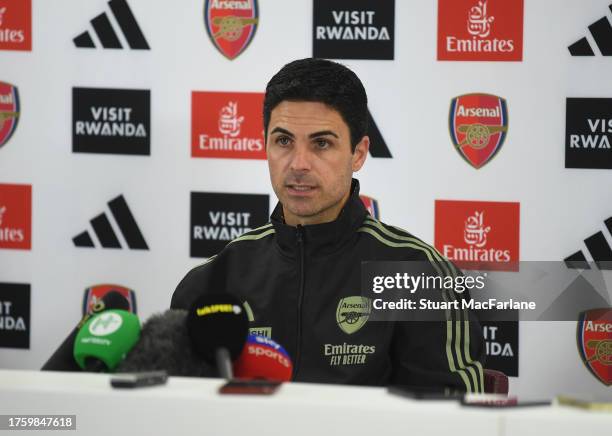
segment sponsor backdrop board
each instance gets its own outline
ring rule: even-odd
[[[612,182],[609,72],[612,52],[611,0],[417,0],[413,1],[201,0],[172,4],[142,0],[21,0],[0,2],[0,367],[38,369],[82,315],[84,291],[110,283],[133,292],[141,320],[167,307],[177,282],[229,237],[260,224],[276,204],[265,160],[259,105],[268,79],[287,61],[308,56],[329,57],[348,64],[362,79],[368,92],[373,146],[364,168],[358,175],[367,204],[383,221],[402,227],[465,262],[490,256],[506,260],[509,268],[517,261],[598,261],[610,286],[612,281],[604,261],[612,257]],[[533,394],[573,391],[606,392],[599,365],[586,366],[604,336],[591,334],[584,322],[582,349],[577,345],[577,322],[486,325],[491,366],[511,373],[511,392]]]

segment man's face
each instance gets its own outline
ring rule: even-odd
[[[290,225],[305,225],[329,222],[336,219],[350,193],[352,173],[357,171],[362,167],[367,155],[369,144],[369,138],[364,136],[357,146],[355,152],[351,153],[350,134],[348,126],[337,111],[319,102],[301,102],[283,101],[272,110],[268,127],[266,148],[272,186],[283,207],[285,222]]]

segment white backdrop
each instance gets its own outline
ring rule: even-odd
[[[312,55],[312,1],[260,0],[260,23],[253,41],[242,55],[230,62],[215,49],[206,33],[202,16],[203,0],[179,2],[128,0],[152,50],[75,49],[72,38],[88,28],[90,19],[108,9],[105,0],[33,0],[33,52],[0,51],[0,80],[19,86],[22,114],[14,137],[0,150],[0,182],[33,185],[32,250],[0,250],[0,282],[31,283],[31,350],[0,349],[1,368],[38,368],[79,319],[84,288],[96,283],[118,283],[136,290],[141,320],[168,307],[174,287],[188,270],[203,260],[189,257],[189,192],[268,193],[275,204],[265,161],[191,158],[191,91],[229,91],[262,92],[269,78],[287,61]],[[368,92],[371,111],[394,159],[369,159],[359,175],[363,193],[379,200],[382,219],[433,243],[434,199],[510,201],[521,203],[520,260],[561,260],[583,246],[581,240],[603,228],[602,220],[612,215],[612,170],[564,169],[565,101],[566,97],[612,97],[610,79],[612,57],[570,57],[567,46],[588,33],[587,26],[609,12],[607,0],[525,0],[523,62],[440,62],[436,60],[437,1],[430,0],[396,0],[395,61],[343,61],[360,76]],[[134,88],[151,90],[151,156],[133,156],[71,153],[72,87]],[[512,391],[541,394],[562,391],[608,391],[587,372],[576,350],[575,323],[521,323],[520,378],[511,380]],[[448,130],[449,99],[473,91],[503,96],[508,102],[509,130],[505,145],[496,158],[478,171],[468,165],[454,152]],[[150,251],[77,249],[71,241],[111,199],[123,193],[149,245]]]

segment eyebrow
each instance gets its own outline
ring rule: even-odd
[[[275,127],[270,133],[270,134],[279,133],[285,134],[288,136],[293,137],[291,138],[295,137],[295,135],[289,131],[285,129],[279,127]]]
[[[313,139],[314,138],[322,136],[332,136],[338,139],[339,137],[336,133],[330,130],[324,130],[326,131],[321,131],[313,133],[309,135],[309,138]]]
[[[336,138],[340,137],[334,132],[330,130],[323,130],[325,131],[321,131],[315,132],[309,135],[311,139],[323,136],[332,136]],[[295,135],[289,131],[280,127],[276,127],[269,133],[272,134],[277,133],[281,133],[291,137],[295,137]]]

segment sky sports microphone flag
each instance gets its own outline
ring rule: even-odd
[[[133,348],[140,338],[140,324],[137,316],[124,310],[108,310],[93,316],[81,329],[77,335],[74,346],[74,357],[79,366],[84,370],[94,372],[113,371],[129,351]]]
[[[228,294],[214,294],[210,295],[203,295],[196,299],[188,312],[187,319],[187,328],[195,352],[209,363],[216,366],[220,376],[227,379],[233,379],[232,362],[236,360],[242,351],[248,335],[248,320],[245,309],[236,298]]]
[[[60,345],[43,366],[40,370],[59,371],[80,371],[81,369],[74,359],[74,348],[75,340],[79,331],[93,315],[107,310],[114,309],[129,310],[130,305],[127,299],[117,291],[109,291],[91,307],[91,313],[85,314],[77,325]]]
[[[263,379],[273,381],[290,381],[292,376],[293,366],[292,362],[287,352],[281,345],[269,338],[257,335],[250,334],[241,354],[235,362],[233,367],[235,377],[241,379]]]

